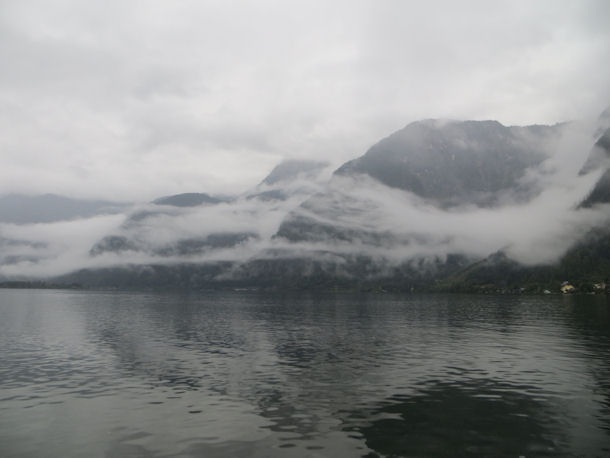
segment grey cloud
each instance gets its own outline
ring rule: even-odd
[[[319,2],[131,2],[26,1],[2,3],[0,56],[7,64],[0,71],[0,126],[4,134],[0,142],[0,193],[17,192],[36,193],[55,192],[99,198],[134,200],[185,191],[180,184],[205,192],[240,192],[251,186],[282,157],[311,157],[339,164],[363,152],[372,142],[411,120],[429,117],[497,119],[507,124],[550,123],[601,110],[610,98],[609,36],[602,20],[609,7],[605,1],[520,3],[488,2]]]
[[[364,252],[385,269],[409,259],[432,259],[458,253],[478,258],[500,249],[523,263],[553,262],[588,228],[608,224],[608,206],[576,209],[602,172],[589,164],[578,177],[590,144],[590,123],[571,123],[563,136],[545,146],[553,154],[522,177],[522,184],[537,188],[538,194],[527,203],[507,191],[499,208],[464,207],[442,211],[415,196],[374,182],[335,177],[327,184],[329,170],[312,181],[301,178],[280,189],[258,182],[283,158],[308,158],[338,165],[363,153],[375,141],[409,122],[421,118],[496,119],[506,124],[553,123],[598,114],[610,102],[610,34],[605,23],[610,11],[608,1],[485,2],[319,1],[207,2],[26,0],[0,4],[0,92],[0,194],[15,192],[145,202],[164,195],[190,191],[238,195],[235,200],[208,207],[179,209],[140,204],[133,212],[153,212],[135,223],[132,212],[44,224],[0,224],[1,275],[53,276],[77,268],[135,264],[250,260],[289,256],[324,257],[340,263],[341,256]],[[283,221],[297,216],[351,235],[335,239],[321,230],[317,239],[297,242],[276,235]],[[90,253],[108,235],[128,240],[123,251]],[[250,234],[211,248],[216,233]],[[199,248],[186,256],[178,247],[188,241]],[[302,203],[322,190],[326,196]]]

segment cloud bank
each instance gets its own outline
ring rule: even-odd
[[[476,261],[502,249],[510,258],[526,265],[552,264],[593,228],[606,228],[610,222],[610,204],[601,204],[586,208],[579,207],[606,169],[603,161],[586,173],[578,173],[590,154],[594,127],[583,123],[574,123],[561,130],[561,135],[548,141],[546,160],[528,169],[524,179],[539,192],[526,201],[511,198],[514,189],[507,189],[497,205],[486,207],[468,203],[445,209],[408,191],[388,187],[365,175],[329,175],[329,168],[317,167],[305,173],[265,180],[250,190],[232,199],[214,204],[189,207],[137,203],[122,214],[43,224],[0,224],[0,238],[3,258],[0,262],[0,277],[44,277],[64,274],[77,269],[130,265],[231,262],[238,265],[254,260],[295,257],[333,260],[340,263],[345,256],[364,255],[383,265],[394,266],[413,260],[434,260],[457,254]],[[288,223],[293,223],[293,231],[303,231],[294,238],[281,229]]]

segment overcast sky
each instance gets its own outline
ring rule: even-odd
[[[355,1],[103,0],[0,0],[0,193],[47,193],[121,200],[141,200],[179,192],[241,192],[260,181],[283,157],[325,159],[337,164],[362,154],[374,142],[412,121],[423,118],[496,119],[505,124],[550,123],[598,114],[610,103],[610,3],[606,1]]]

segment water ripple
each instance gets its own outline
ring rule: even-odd
[[[146,456],[451,456],[604,456],[610,442],[610,317],[608,302],[599,298],[333,295],[307,296],[212,293],[204,297],[163,294],[25,291],[0,291],[0,456],[37,456],[42,449],[51,455]]]

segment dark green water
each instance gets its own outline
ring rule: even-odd
[[[369,456],[460,457],[610,456],[610,303],[606,297],[583,296],[507,297],[469,296],[300,295],[237,293],[165,294],[0,290],[0,457],[64,456],[341,457]]]

